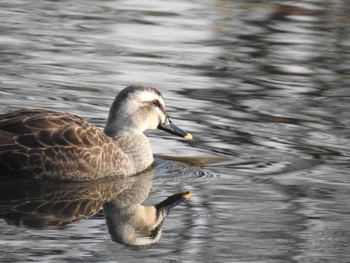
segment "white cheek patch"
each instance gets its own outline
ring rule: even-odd
[[[163,111],[158,107],[155,108],[157,113],[160,118],[160,119],[163,123],[165,120],[165,115]]]
[[[148,91],[142,91],[137,94],[137,95],[140,100],[141,101],[143,102],[148,101],[152,101],[159,98],[158,97],[158,96],[152,92]]]
[[[150,102],[156,100],[157,100],[163,105],[164,105],[164,101],[162,97],[158,95],[153,92],[149,91],[142,91],[138,93],[137,96],[138,97],[140,101],[145,102]]]
[[[161,108],[165,108],[164,107],[164,101],[162,97],[155,93],[151,91],[145,90],[146,91],[141,91],[135,94],[138,99],[141,103],[149,103],[150,107],[144,108],[151,111],[152,112],[146,112],[146,118],[143,122],[143,124],[141,128],[142,131],[149,129],[156,129],[160,123],[161,122],[162,124],[165,120],[165,114]],[[154,106],[152,104],[154,100],[158,100],[161,105],[162,105],[160,109],[160,107]],[[139,104],[138,102],[137,105]]]

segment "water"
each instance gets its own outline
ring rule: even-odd
[[[349,204],[349,116],[350,107],[349,74],[350,62],[349,6],[346,0],[330,1],[309,0],[299,1],[111,1],[15,1],[0,2],[0,112],[26,108],[47,108],[74,113],[87,119],[102,129],[110,105],[115,95],[125,86],[134,83],[144,83],[158,87],[165,97],[169,112],[178,125],[192,133],[195,140],[184,141],[160,131],[148,132],[157,161],[154,168],[145,204],[156,204],[174,193],[189,191],[193,194],[190,199],[173,210],[165,221],[160,242],[142,250],[112,242],[102,213],[59,228],[42,230],[11,225],[0,219],[1,262],[246,262],[350,262]]]

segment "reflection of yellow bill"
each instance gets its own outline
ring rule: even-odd
[[[191,134],[189,133],[187,133],[184,138],[190,140],[193,138]]]
[[[191,194],[190,192],[187,192],[183,194],[183,198],[187,199],[190,198]]]

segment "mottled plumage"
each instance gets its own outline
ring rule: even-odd
[[[133,246],[144,247],[159,241],[161,235],[163,223],[168,213],[172,208],[186,200],[190,197],[190,193],[179,193],[171,196],[156,205],[142,205],[151,190],[153,171],[149,170],[137,176],[120,178],[116,177],[110,177],[98,181],[86,182],[59,182],[51,180],[43,180],[37,181],[25,179],[15,179],[2,180],[0,187],[0,218],[5,220],[9,224],[28,228],[47,229],[60,228],[77,221],[93,216],[101,210],[102,206],[109,232],[113,241]]]
[[[153,156],[149,141],[142,131],[148,129],[160,128],[185,137],[189,135],[178,128],[171,123],[165,113],[164,101],[158,90],[143,86],[130,86],[123,90],[116,98],[111,108],[104,132],[79,117],[69,114],[40,109],[22,110],[0,115],[0,173],[37,178],[47,177],[60,180],[82,181],[95,180],[114,175],[128,175],[135,174],[144,170],[152,164]]]

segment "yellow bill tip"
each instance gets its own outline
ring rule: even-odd
[[[191,134],[189,133],[187,133],[184,137],[185,139],[190,140],[193,138]]]
[[[183,194],[183,198],[188,199],[190,198],[191,194],[190,192],[187,192]]]

